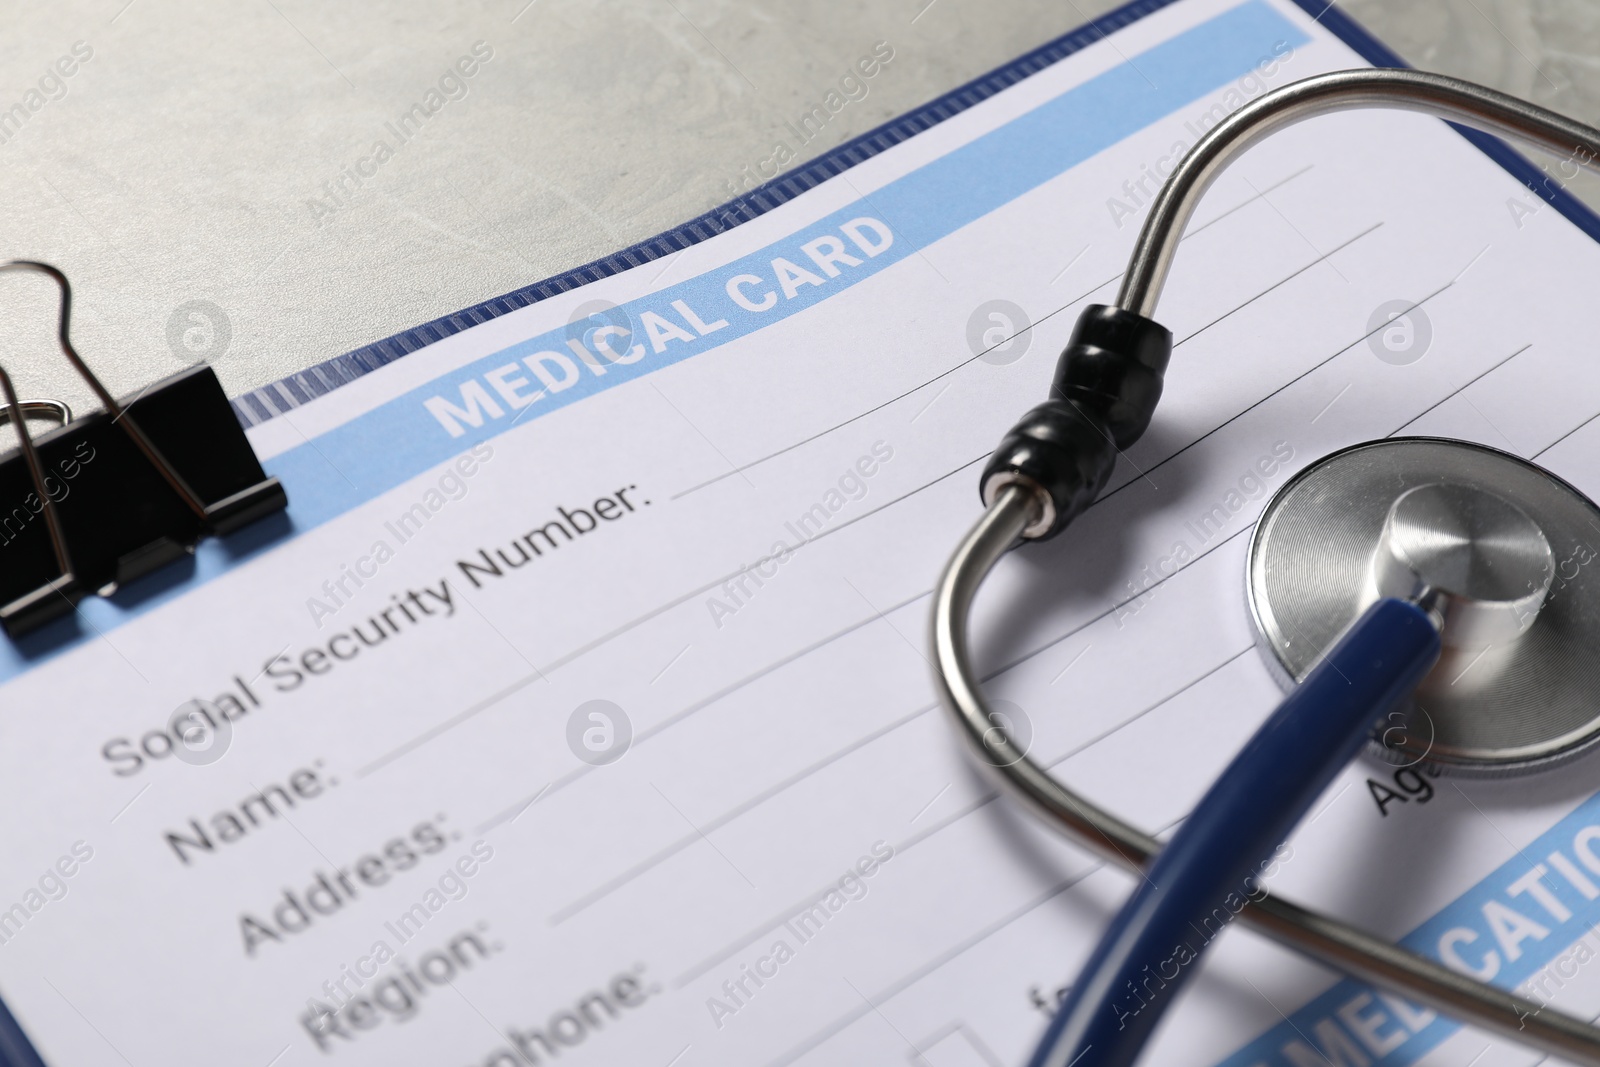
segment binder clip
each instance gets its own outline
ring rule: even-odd
[[[190,553],[204,536],[229,534],[287,506],[287,496],[278,479],[266,477],[211,368],[202,363],[171,376],[120,402],[111,396],[68,340],[72,292],[64,274],[48,264],[20,260],[0,263],[0,273],[23,270],[49,275],[61,290],[58,343],[69,362],[97,396],[104,410],[76,420],[59,401],[19,401],[10,376],[0,367],[4,406],[0,421],[15,426],[21,448],[0,460],[0,626],[14,639],[73,612],[78,601],[92,591],[103,596]],[[25,422],[28,417],[50,417],[61,424],[35,440]]]

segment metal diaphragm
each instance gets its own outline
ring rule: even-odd
[[[1285,688],[1298,684],[1377,595],[1421,594],[1443,612],[1445,652],[1409,702],[1378,723],[1374,749],[1393,763],[1425,762],[1463,774],[1506,775],[1570,759],[1600,740],[1600,559],[1600,510],[1575,488],[1529,461],[1481,445],[1435,438],[1400,438],[1362,444],[1337,452],[1302,471],[1271,498],[1252,536],[1248,561],[1247,596],[1265,656]]]

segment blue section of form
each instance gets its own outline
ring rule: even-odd
[[[1540,1005],[1576,976],[1579,965],[1600,954],[1587,935],[1600,923],[1600,852],[1600,797],[1598,793],[1398,943],[1410,950],[1511,989],[1554,963],[1550,976],[1529,995]],[[1370,1062],[1376,1067],[1412,1065],[1462,1027],[1456,1021],[1405,1003],[1354,980],[1345,978],[1222,1062],[1217,1067],[1294,1067],[1297,1063]],[[1350,1060],[1347,1050],[1355,1050],[1361,1060]]]

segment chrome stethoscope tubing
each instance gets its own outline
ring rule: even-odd
[[[1180,238],[1198,202],[1222,170],[1249,147],[1283,128],[1312,117],[1333,112],[1369,108],[1414,111],[1512,137],[1559,154],[1587,151],[1586,161],[1600,156],[1600,131],[1524,100],[1457,79],[1411,70],[1375,69],[1341,71],[1305,78],[1267,94],[1220,122],[1186,154],[1164,183],[1141,230],[1115,303],[1119,307],[1149,318],[1155,311]]]
[[[1155,838],[1069,790],[1013,743],[985,698],[970,661],[967,620],[979,586],[1000,558],[1022,540],[1053,535],[1090,502],[1110,471],[1107,459],[1097,480],[1080,471],[1066,488],[1037,477],[1041,452],[1050,458],[1062,435],[1048,427],[1017,447],[1008,436],[1014,461],[992,460],[984,475],[985,514],[955,550],[936,588],[932,619],[935,681],[944,702],[984,768],[1006,792],[1070,839],[1127,868],[1141,871],[1162,848]],[[1407,70],[1356,70],[1315,76],[1271,92],[1219,123],[1191,149],[1165,183],[1141,231],[1117,300],[1118,309],[1146,318],[1153,312],[1180,237],[1199,199],[1228,162],[1269,133],[1305,118],[1338,110],[1373,107],[1418,111],[1516,137],[1559,153],[1586,152],[1588,161],[1600,156],[1600,131],[1507,95],[1452,78]],[[1239,917],[1285,944],[1339,970],[1508,1039],[1579,1062],[1600,1065],[1600,1031],[1586,1022],[1461,974],[1337,920],[1275,896],[1264,895],[1245,906]],[[1056,399],[1069,400],[1058,372]]]

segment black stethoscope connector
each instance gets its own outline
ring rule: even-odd
[[[1039,513],[1023,532],[1024,537],[1036,540],[1054,537],[1095,500],[1110,478],[1118,455],[1136,442],[1149,425],[1162,393],[1164,376],[1172,351],[1172,332],[1151,319],[1117,307],[1092,304],[1081,313],[1067,346],[1059,357],[1048,400],[1030,410],[1006,434],[983,470],[981,484],[984,503],[989,507],[1003,488],[1017,484],[1032,491]]]

